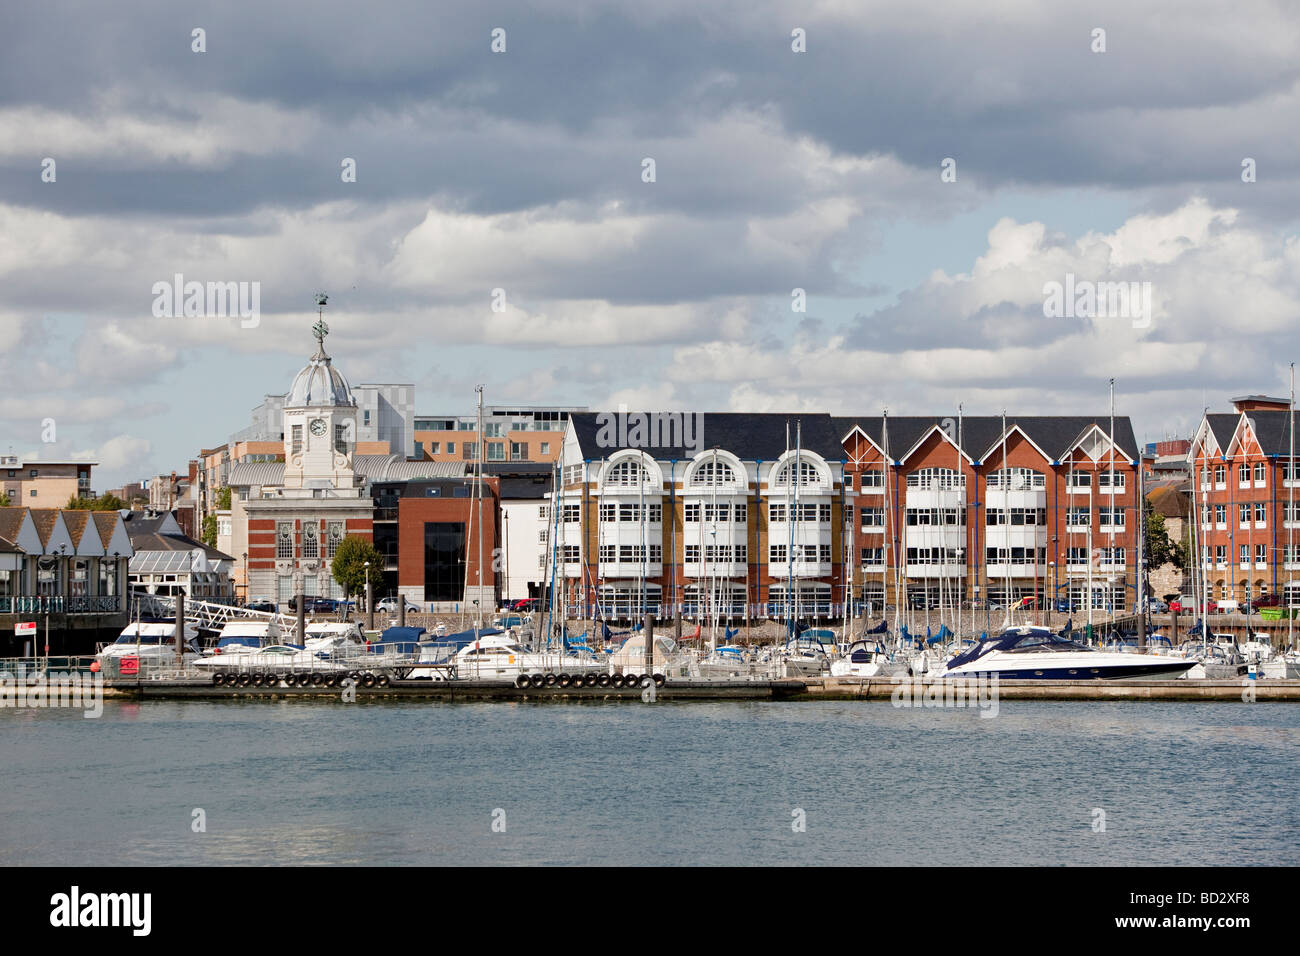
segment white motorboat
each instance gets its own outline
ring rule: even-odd
[[[855,641],[844,656],[832,662],[830,669],[831,677],[872,677],[886,675],[892,670],[890,656],[878,642]]]
[[[120,634],[114,642],[103,646],[97,655],[97,660],[103,665],[110,661],[118,662],[121,658],[134,657],[143,663],[155,666],[175,666],[177,662],[175,620],[133,621]],[[201,655],[197,642],[198,630],[187,623],[183,628],[181,666],[187,666]]]
[[[230,620],[224,625],[212,647],[205,649],[204,655],[217,656],[248,653],[281,642],[280,628],[274,620],[249,619]]]
[[[947,668],[935,676],[955,677],[996,674],[1001,679],[1045,679],[1068,680],[1101,679],[1172,679],[1184,676],[1195,664],[1195,660],[1139,653],[1115,653],[1077,643],[1047,628],[1032,626],[1008,627],[997,635],[983,640],[947,663]]]
[[[604,671],[606,666],[593,655],[569,651],[563,652],[529,651],[508,634],[485,634],[463,646],[453,657],[457,676],[467,679],[515,678],[522,674],[584,674]]]
[[[196,661],[193,666],[197,669],[209,673],[257,671],[280,675],[303,672],[334,672],[347,669],[347,664],[327,660],[305,649],[289,645],[272,645],[260,648],[251,648],[244,652],[215,655]]]

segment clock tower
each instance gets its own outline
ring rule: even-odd
[[[308,489],[353,489],[356,483],[353,462],[357,431],[357,407],[345,376],[333,366],[324,348],[324,341],[329,329],[322,317],[311,329],[317,341],[316,352],[294,379],[283,408],[285,461],[284,487]],[[323,295],[318,298],[318,306],[324,307]]]

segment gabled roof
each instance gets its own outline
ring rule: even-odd
[[[134,552],[121,515],[115,511],[95,511],[93,515],[96,528],[104,547],[105,554],[130,557]]]
[[[1050,461],[1060,461],[1090,427],[1096,425],[1105,433],[1109,433],[1109,416],[1016,416],[1008,414],[1006,421],[1008,433],[1017,428]],[[943,429],[947,420],[957,425],[957,416],[891,416],[887,417],[889,457],[893,460],[901,460],[901,452],[911,448],[936,425]],[[959,431],[962,450],[972,459],[983,462],[985,453],[999,444],[1002,436],[1002,416],[968,416],[961,417],[960,428],[951,428],[954,435]],[[878,447],[884,447],[881,416],[834,418],[840,436],[846,436],[856,425]],[[1137,445],[1130,420],[1127,416],[1115,416],[1115,443],[1121,449],[1136,449]]]
[[[965,451],[959,448],[955,439],[949,436],[947,430],[937,423],[930,428],[922,432],[916,440],[898,460],[904,462],[914,453],[934,434],[938,434],[941,441],[945,442],[958,451],[970,464],[975,460]]]

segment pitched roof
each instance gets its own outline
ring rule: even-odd
[[[1094,424],[1109,435],[1110,416],[1016,416],[1008,414],[1006,424],[1008,434],[1016,427],[1055,461],[1061,460],[1071,446]],[[942,429],[950,421],[950,433],[957,437],[956,416],[891,416],[887,417],[889,456],[896,461],[920,439],[923,434],[937,425]],[[1002,420],[1000,416],[964,416],[960,423],[961,450],[976,460],[1002,439]],[[838,417],[833,419],[841,438],[857,426],[877,445],[884,447],[884,436],[881,416],[867,417]],[[1115,416],[1115,434],[1116,446],[1130,454],[1137,454],[1137,445],[1130,420],[1127,416]]]
[[[570,423],[585,458],[595,460],[605,458],[622,447],[616,441],[612,447],[602,447],[597,438],[621,420],[634,429],[637,415],[646,415],[664,427],[646,428],[648,443],[642,448],[656,460],[689,460],[700,450],[715,447],[726,450],[747,461],[774,461],[794,447],[797,423],[800,427],[802,449],[816,453],[828,461],[841,461],[844,457],[840,430],[831,416],[823,413],[691,413],[604,412],[572,414]],[[692,419],[693,449],[682,444],[683,428],[668,428],[662,417],[669,415]],[[662,443],[664,437],[676,440],[670,444]]]
[[[43,546],[48,546],[52,533],[57,525],[60,513],[58,509],[30,509],[32,519]]]
[[[0,508],[0,537],[15,542],[20,529],[30,510],[25,507]]]
[[[1190,504],[1187,496],[1180,493],[1172,484],[1155,488],[1147,494],[1147,499],[1151,503],[1154,513],[1169,517],[1187,517],[1190,512]]]

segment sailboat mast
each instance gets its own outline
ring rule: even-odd
[[[962,469],[963,445],[963,403],[958,404],[958,430],[956,459],[957,467],[956,497],[958,504],[957,525],[963,543],[961,548],[962,566],[958,578],[958,592],[956,612],[956,637],[960,648],[962,620],[962,608],[966,595],[966,552],[967,548],[965,516],[965,483]]]
[[[1004,408],[1002,415],[1002,473],[1000,483],[1002,494],[1002,506],[1000,518],[1004,521],[1004,541],[1006,545],[1006,553],[1004,557],[1004,583],[1005,627],[1011,627],[1011,564],[1009,489],[1009,472],[1007,460],[1006,412]]]
[[[1114,437],[1114,379],[1110,378],[1110,424],[1108,448],[1109,472],[1108,489],[1110,501],[1109,509],[1108,540],[1108,558],[1113,570],[1116,517],[1114,471],[1115,454]],[[1113,625],[1115,612],[1114,589],[1112,585],[1113,573],[1112,578],[1108,580],[1108,588],[1110,592],[1107,603],[1111,625]]]
[[[1284,474],[1288,476],[1288,499],[1289,519],[1287,523],[1287,551],[1283,564],[1283,572],[1287,582],[1284,586],[1284,603],[1287,608],[1288,628],[1288,646],[1294,650],[1295,643],[1293,614],[1291,610],[1291,594],[1290,581],[1286,574],[1288,564],[1294,563],[1293,534],[1296,517],[1294,499],[1294,490],[1296,479],[1294,410],[1295,398],[1294,371],[1295,365],[1293,361],[1290,366],[1289,433],[1289,462]]]
[[[477,597],[475,603],[477,609],[476,622],[476,630],[481,629],[483,622],[482,612],[483,594],[483,535],[482,490],[484,452],[483,403],[484,385],[480,384],[475,386],[477,397],[477,442],[475,493],[475,501],[478,510],[476,535],[477,543]]]

